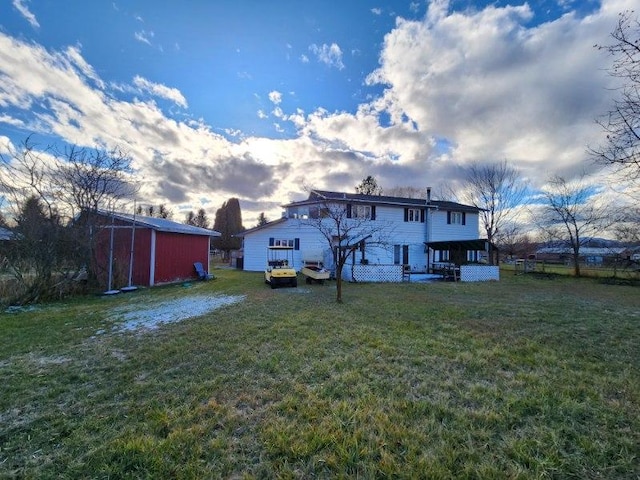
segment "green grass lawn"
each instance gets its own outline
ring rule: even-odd
[[[524,478],[638,478],[640,471],[640,292],[637,287],[601,284],[597,280],[506,275],[498,283],[345,284],[343,305],[335,305],[335,283],[274,290],[263,284],[262,275],[217,268],[215,281],[148,289],[112,297],[90,297],[0,315],[0,478]],[[167,302],[194,298],[194,302],[224,296],[243,295],[241,302],[149,331],[116,329],[128,315],[158,311]]]
[[[637,264],[619,266],[615,268],[611,266],[603,266],[585,265],[581,264],[580,270],[583,277],[607,279],[611,281],[615,279],[623,281],[627,280],[631,283],[640,283],[640,270],[638,270]],[[574,267],[570,265],[539,261],[535,261],[535,273],[565,275],[574,276]],[[515,272],[517,267],[522,274],[522,266],[518,267],[513,263],[503,263],[500,267],[503,272],[511,274]]]

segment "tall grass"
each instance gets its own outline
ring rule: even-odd
[[[91,297],[0,316],[0,477],[39,478],[637,478],[640,473],[637,448],[640,443],[640,305],[637,288],[600,284],[594,280],[506,275],[500,282],[472,284],[347,284],[342,305],[336,305],[334,284],[274,290],[265,287],[261,275],[218,268],[216,281],[167,287],[107,298]],[[114,333],[114,309],[133,306],[140,310],[174,298],[244,294],[246,301],[149,332]]]

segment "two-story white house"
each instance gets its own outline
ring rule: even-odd
[[[344,280],[385,281],[400,281],[404,272],[430,272],[444,262],[457,265],[477,262],[486,257],[487,241],[478,238],[479,208],[454,202],[431,200],[429,193],[425,199],[408,198],[313,190],[307,199],[285,205],[282,218],[243,232],[244,271],[264,271],[267,259],[267,246],[290,246],[294,248],[294,267],[299,271],[308,258],[321,256],[325,268],[335,272],[334,253],[332,249],[343,247],[349,248],[350,254],[342,274]]]

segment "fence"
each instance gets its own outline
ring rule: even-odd
[[[555,274],[573,276],[574,272],[573,266],[545,261],[537,260],[517,260],[513,263],[504,263],[499,267],[504,271],[514,271],[516,275],[527,273],[534,273]],[[581,275],[585,277],[603,278],[640,279],[640,269],[637,264],[606,266],[597,266],[581,263],[580,266]]]

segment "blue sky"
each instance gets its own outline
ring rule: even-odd
[[[0,151],[7,151],[32,133],[43,143],[120,146],[130,153],[142,181],[139,202],[170,205],[176,219],[182,219],[185,211],[205,207],[211,214],[232,195],[240,199],[247,227],[263,210],[271,219],[279,215],[280,205],[304,196],[307,187],[352,191],[362,178],[373,174],[386,189],[397,186],[432,187],[455,182],[466,162],[509,160],[539,187],[553,174],[570,176],[588,169],[585,148],[602,140],[594,120],[610,107],[612,80],[603,72],[609,60],[592,45],[607,42],[618,12],[633,7],[631,0],[550,0],[510,3],[460,0],[410,1],[190,1],[186,2],[128,1],[51,1],[6,0],[0,3]]]

